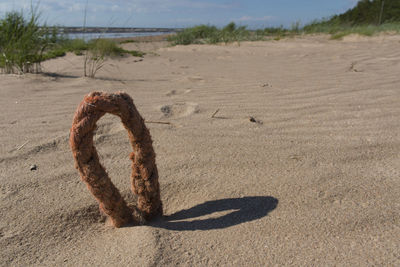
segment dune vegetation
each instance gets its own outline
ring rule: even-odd
[[[300,28],[300,23],[294,23],[290,28],[278,27],[268,27],[263,29],[253,30],[249,30],[244,26],[237,27],[233,22],[220,29],[214,26],[206,25],[201,25],[187,28],[175,35],[171,35],[168,39],[172,45],[207,44],[226,43],[246,41],[271,40],[279,40],[285,37],[291,37],[303,34],[314,34],[321,33],[331,35],[331,39],[339,39],[350,34],[357,34],[365,36],[370,36],[382,32],[389,32],[400,33],[400,22],[390,22],[379,25],[370,24],[360,25],[340,24],[340,23],[325,21],[311,23]]]
[[[0,70],[4,73],[36,73],[41,71],[41,62],[49,59],[63,56],[68,52],[72,52],[78,55],[83,55],[87,51],[90,56],[89,60],[103,60],[107,57],[120,56],[128,54],[133,56],[142,57],[145,53],[138,51],[132,51],[123,49],[117,42],[111,39],[102,39],[100,38],[87,41],[80,39],[70,39],[58,32],[58,27],[39,26],[39,16],[37,12],[31,12],[31,15],[27,17],[21,12],[11,12],[6,14],[4,18],[0,18]]]
[[[236,26],[233,22],[220,29],[214,26],[206,25],[201,25],[184,29],[183,31],[169,38],[173,45],[179,44],[183,45],[192,44],[209,44],[246,41],[263,40],[278,40],[284,37],[294,36],[300,34],[312,34],[319,33],[330,34],[332,39],[338,39],[350,34],[357,34],[366,36],[370,36],[382,32],[400,32],[400,1],[396,0],[361,0],[355,7],[342,14],[333,16],[329,18],[317,20],[303,26],[298,22],[292,24],[291,27],[267,27],[263,29],[254,30],[250,30],[243,26]]]
[[[355,34],[370,36],[382,32],[400,33],[400,0],[360,0],[356,6],[342,14],[336,15],[326,19],[317,20],[303,26],[298,22],[294,23],[289,27],[267,27],[263,29],[251,30],[244,26],[239,26],[232,22],[221,28],[210,25],[202,25],[186,28],[176,34],[169,36],[168,41],[173,45],[206,44],[226,43],[263,40],[278,40],[282,38],[295,36],[301,34],[314,34],[319,33],[330,34],[332,39],[340,39],[349,34]],[[70,39],[64,35],[60,34],[57,27],[40,26],[38,12],[32,11],[30,15],[26,16],[21,12],[15,12],[7,13],[4,18],[0,18],[0,70],[4,73],[25,73],[41,71],[41,62],[48,59],[64,56],[68,52],[72,52],[78,55],[85,55],[84,66],[90,66],[102,62],[108,57],[127,55],[142,57],[145,53],[138,51],[131,51],[123,49],[116,41],[109,39],[96,39],[88,41],[81,39]],[[89,75],[85,71],[84,76],[95,76]],[[85,64],[90,61],[89,65]]]
[[[377,33],[384,32],[391,32],[400,33],[400,1],[396,0],[375,0],[371,1],[367,0],[360,0],[354,8],[350,9],[342,14],[332,16],[331,18],[314,21],[311,23],[303,27],[304,33],[326,33],[331,34],[332,39],[339,39],[346,35],[355,33],[360,35],[371,36]]]

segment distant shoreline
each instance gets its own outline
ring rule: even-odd
[[[61,36],[68,39],[82,39],[88,41],[94,39],[104,39],[125,40],[123,41],[130,40],[153,40],[153,38],[166,40],[167,36],[176,34],[176,32],[84,32],[78,33],[80,32],[72,33],[61,33]]]
[[[154,33],[158,32],[165,33],[178,32],[182,30],[183,29],[177,28],[135,28],[115,27],[57,27],[60,33],[70,34],[89,33]]]

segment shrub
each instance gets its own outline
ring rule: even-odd
[[[220,30],[216,26],[202,25],[184,29],[183,31],[176,34],[168,37],[168,41],[169,41],[174,45],[204,44],[213,44],[223,42],[227,43],[236,41],[239,42],[245,40],[249,40],[254,37],[255,39],[256,34],[251,34],[246,28],[245,26],[237,27],[235,23],[231,22]]]
[[[238,41],[237,42],[248,40],[250,36],[250,32],[246,30],[246,26],[243,26],[237,27],[235,23],[231,22],[222,29],[222,41],[226,43]]]
[[[80,55],[84,54],[81,52],[84,51],[88,49],[88,44],[82,39],[66,39],[61,42],[60,45],[66,52],[72,52],[76,54],[76,55]]]
[[[174,35],[168,37],[168,41],[169,41],[176,45],[178,44],[185,45],[191,44],[208,43],[216,43],[220,41],[219,30],[214,26],[203,25],[199,25],[191,28],[187,28],[180,32]]]
[[[6,14],[4,19],[0,20],[0,68],[2,68],[5,73],[18,73],[35,72],[40,71],[40,64],[43,60],[43,53],[51,41],[49,37],[48,29],[45,27],[38,27],[38,17],[33,11],[29,20],[26,20],[21,12],[12,12]]]
[[[139,51],[134,51],[126,50],[118,46],[116,42],[112,40],[108,39],[93,39],[87,43],[84,63],[84,76],[94,78],[98,70],[99,70],[103,67],[105,62],[109,57],[122,56],[125,54],[129,54],[135,56],[143,57],[144,53]]]

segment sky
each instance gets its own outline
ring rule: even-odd
[[[170,27],[175,28],[192,26],[202,24],[221,26],[233,21],[239,25],[244,25],[254,29],[282,25],[289,28],[293,23],[299,22],[303,25],[312,21],[341,13],[356,5],[357,0],[213,0],[129,0],[0,0],[0,18],[6,13],[15,10],[28,14],[31,9],[31,3],[38,8],[41,13],[41,20],[45,21],[47,25],[72,26],[83,26],[86,3],[87,7],[86,26],[117,27]]]

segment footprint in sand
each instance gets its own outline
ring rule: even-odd
[[[167,94],[166,92],[166,96],[173,96],[177,94],[177,91],[176,90],[173,90],[169,91]]]
[[[169,105],[164,105],[160,107],[160,110],[163,116],[163,117],[174,118],[180,118],[192,115],[199,112],[199,108],[197,103],[189,102],[185,103],[176,103]]]

